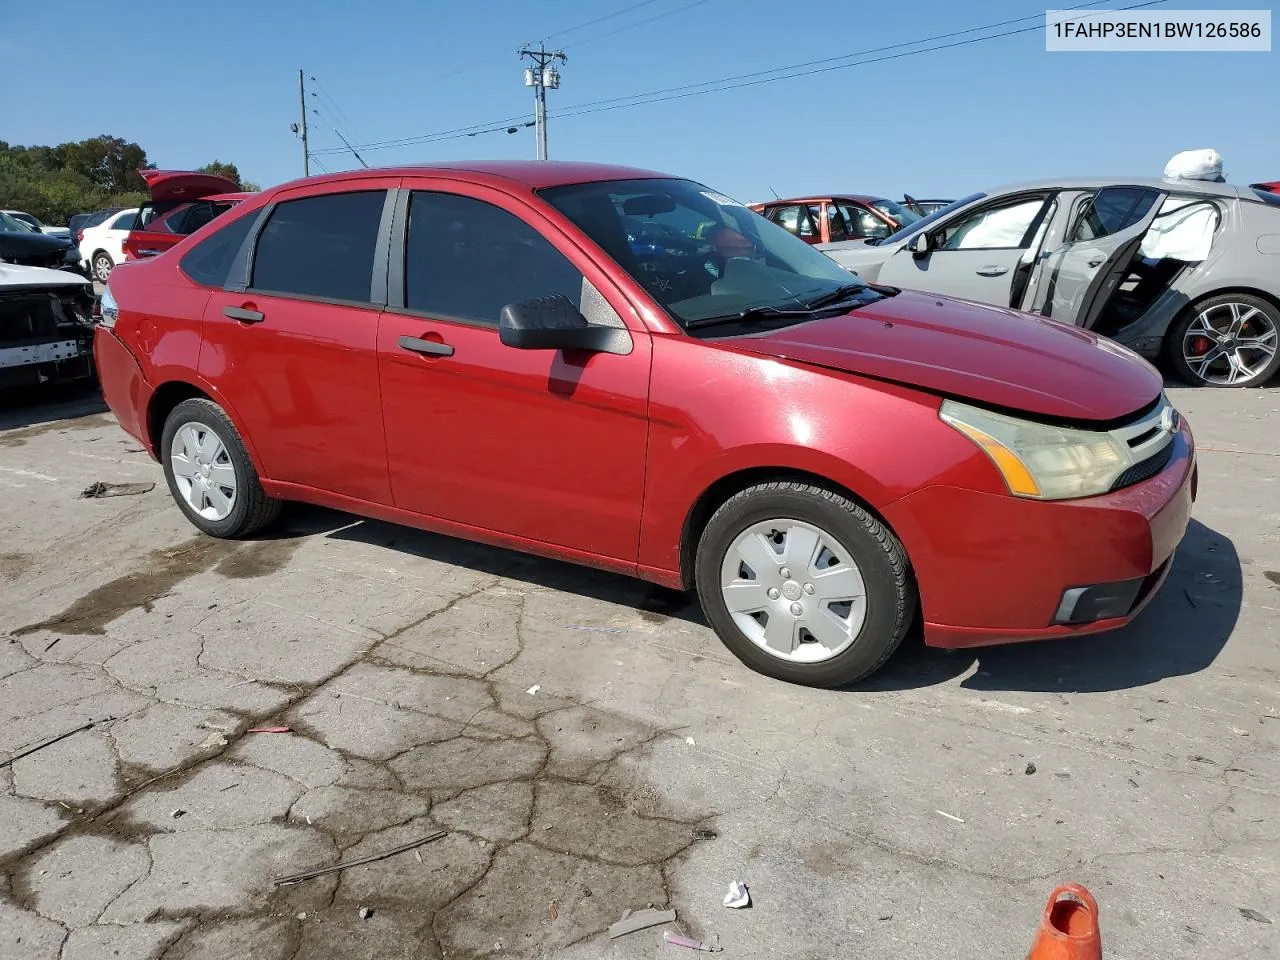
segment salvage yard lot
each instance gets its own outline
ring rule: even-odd
[[[723,944],[726,957],[1016,957],[1024,954],[1048,892],[1058,880],[1083,881],[1099,897],[1108,959],[1276,957],[1280,936],[1280,390],[1169,390],[1200,443],[1200,499],[1168,584],[1131,628],[1081,641],[948,653],[911,642],[862,689],[818,692],[753,675],[724,650],[690,601],[634,581],[314,508],[290,507],[279,527],[248,543],[220,542],[196,535],[168,496],[160,470],[92,399],[0,412],[0,758],[89,721],[103,721],[0,768],[0,956],[19,958],[421,958],[480,956],[649,957],[668,954],[657,928],[609,941],[604,929],[627,909],[670,904],[684,933]],[[448,836],[414,851],[276,890],[270,878],[387,849],[440,828]],[[92,483],[156,485],[141,495],[78,499]],[[730,912],[720,903],[730,881],[746,881],[754,907]]]

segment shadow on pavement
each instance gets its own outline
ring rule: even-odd
[[[864,689],[907,689],[942,682],[978,668],[960,684],[967,689],[993,691],[1095,692],[1134,688],[1169,677],[1193,674],[1209,666],[1227,642],[1238,618],[1242,600],[1242,573],[1238,554],[1231,540],[1193,519],[1175,556],[1173,569],[1158,595],[1132,624],[1111,632],[1076,638],[955,651],[925,648],[917,638],[905,645],[883,670],[866,683]]]
[[[1232,633],[1241,606],[1242,576],[1238,555],[1230,540],[1193,519],[1176,555],[1173,570],[1159,594],[1134,623],[1113,632],[1070,639],[956,651],[927,648],[913,635],[879,673],[851,690],[878,691],[914,689],[944,682],[977,669],[961,683],[967,689],[1077,692],[1125,689],[1199,671],[1211,664]],[[381,522],[309,506],[291,505],[282,533],[289,535],[320,535],[378,546],[422,558],[637,609],[642,617],[655,623],[672,617],[707,626],[694,594],[671,591],[627,577]]]
[[[84,383],[0,391],[0,430],[8,430],[108,412],[108,408],[95,383]]]
[[[464,567],[479,573],[507,578],[637,609],[643,618],[656,622],[673,617],[702,625],[706,622],[694,595],[670,590],[628,577],[564,562],[537,557],[502,548],[483,545],[380,521],[359,519],[336,511],[294,504],[290,506],[286,523],[290,534],[324,534],[333,539],[349,540],[383,547],[437,562]]]

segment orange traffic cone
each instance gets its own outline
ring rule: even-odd
[[[1090,892],[1080,884],[1060,884],[1049,897],[1036,938],[1028,955],[1028,960],[1102,960],[1100,932],[1098,922],[1098,905]]]

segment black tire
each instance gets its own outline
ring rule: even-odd
[[[95,252],[90,262],[90,268],[91,278],[102,282],[106,282],[114,265],[112,257],[105,251],[100,250]]]
[[[1166,350],[1168,361],[1179,378],[1190,385],[1229,388],[1261,386],[1274,377],[1280,369],[1280,348],[1252,377],[1235,383],[1222,382],[1210,379],[1194,370],[1185,355],[1184,345],[1193,324],[1209,310],[1220,316],[1225,316],[1230,304],[1238,304],[1242,310],[1253,309],[1261,315],[1247,321],[1243,334],[1257,336],[1268,331],[1273,334],[1273,346],[1280,337],[1280,312],[1275,305],[1261,298],[1246,294],[1228,293],[1210,297],[1188,306],[1171,326],[1166,338]],[[1255,351],[1247,354],[1251,359],[1260,357]],[[1210,374],[1217,372],[1214,365],[1209,365]],[[1256,359],[1250,365],[1256,367]]]
[[[231,539],[246,537],[275,520],[281,510],[282,502],[267,495],[262,487],[256,470],[234,425],[219,405],[206,398],[193,398],[178,404],[166,418],[159,453],[171,495],[189,521],[205,533],[218,538]],[[196,423],[213,432],[225,447],[235,473],[236,496],[229,514],[221,520],[214,520],[201,516],[193,510],[179,490],[174,476],[171,451],[174,438],[180,428],[188,423]]]
[[[890,658],[910,628],[916,609],[916,585],[902,546],[892,532],[858,504],[841,495],[810,484],[789,481],[764,483],[744,490],[726,501],[713,515],[699,539],[695,561],[695,581],[704,612],[723,643],[747,666],[768,676],[803,685],[827,688],[851,684],[872,674]],[[850,647],[824,661],[798,664],[766,652],[738,628],[724,601],[720,580],[721,564],[739,534],[755,524],[782,518],[799,520],[828,532],[847,550],[859,568],[866,590],[866,618]]]

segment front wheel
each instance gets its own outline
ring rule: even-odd
[[[1169,357],[1180,378],[1193,385],[1220,387],[1259,386],[1271,378],[1280,368],[1280,311],[1269,302],[1248,294],[1224,294],[1209,298],[1188,308],[1180,319],[1171,327],[1168,342]]]
[[[247,536],[274,520],[282,505],[264,492],[255,468],[235,427],[220,406],[208,399],[194,398],[178,404],[166,419],[160,450],[165,476],[172,495],[192,524],[209,535],[221,538],[235,538]]]
[[[888,529],[858,504],[829,490],[798,482],[773,482],[750,487],[731,498],[712,516],[699,541],[696,559],[696,584],[705,614],[725,645],[749,667],[774,678],[816,687],[835,687],[861,680],[881,667],[904,638],[915,612],[916,590],[902,546]]]

